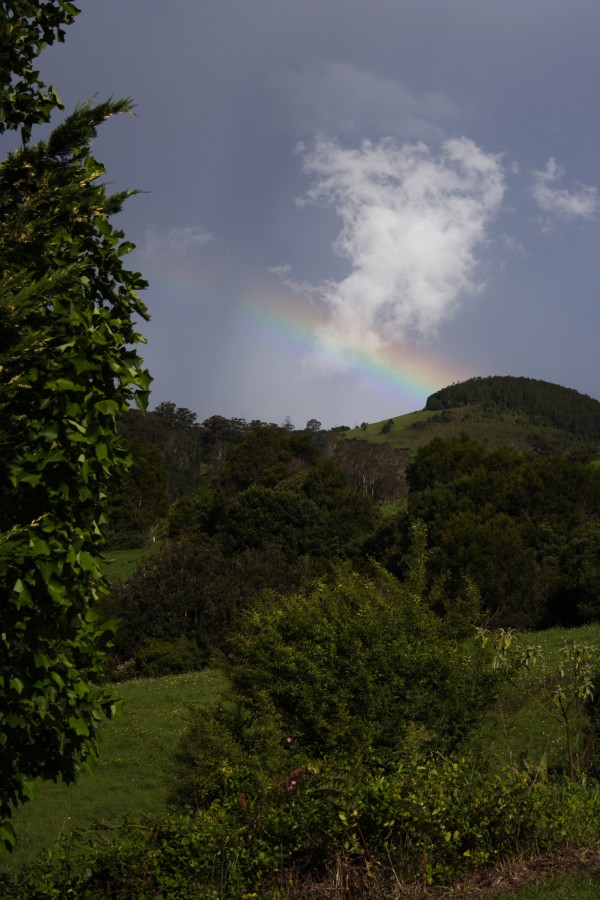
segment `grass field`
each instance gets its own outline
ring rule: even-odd
[[[125,701],[124,717],[103,725],[101,745],[101,760],[94,775],[83,775],[75,786],[44,784],[35,800],[18,811],[14,820],[19,842],[15,854],[0,857],[0,871],[21,872],[41,854],[50,852],[59,837],[76,828],[83,830],[139,817],[145,814],[160,815],[165,811],[171,755],[185,726],[189,707],[219,699],[226,686],[223,676],[215,669],[198,673],[127,682],[115,686],[115,693]],[[474,739],[497,763],[530,761],[535,766],[545,753],[549,764],[563,762],[564,736],[559,725],[527,698],[526,692],[509,689],[498,709],[484,724]],[[526,900],[572,898],[582,900],[600,897],[600,884],[590,874],[561,875],[555,879],[550,872],[518,893]],[[559,629],[523,637],[527,642],[541,645],[547,657],[557,659],[562,645],[573,641],[592,643],[600,647],[600,624],[577,629]]]
[[[141,562],[151,556],[158,546],[157,544],[152,544],[141,549],[133,549],[104,551],[105,561],[102,568],[104,574],[110,581],[122,581],[127,579],[128,577]]]
[[[126,682],[114,686],[115,695],[124,700],[124,716],[102,725],[99,765],[93,774],[84,773],[75,785],[45,783],[33,801],[18,810],[13,821],[19,840],[14,854],[0,856],[0,871],[16,871],[50,848],[60,836],[75,828],[84,829],[100,822],[118,821],[147,814],[160,814],[165,811],[169,761],[187,721],[187,711],[190,707],[215,700],[222,694],[225,684],[223,676],[214,669],[184,675]]]
[[[359,427],[343,432],[344,439],[366,441],[372,443],[389,443],[393,446],[413,452],[431,441],[434,437],[458,437],[463,431],[490,448],[507,445],[523,452],[531,451],[536,445],[562,447],[570,441],[565,432],[546,424],[533,424],[526,416],[513,411],[494,410],[492,415],[481,404],[446,411],[442,416],[439,410],[422,410],[393,418],[391,430],[382,432],[385,421],[367,424],[366,428]]]
[[[521,900],[597,900],[600,896],[600,883],[597,877],[590,875],[576,873],[578,874],[565,874],[554,877],[543,876],[533,883],[518,891],[518,895]]]

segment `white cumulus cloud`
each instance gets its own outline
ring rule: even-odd
[[[574,188],[570,189],[559,186],[565,174],[565,170],[557,164],[554,158],[550,158],[544,169],[533,172],[533,184],[531,191],[534,200],[545,217],[546,224],[552,219],[574,220],[580,219],[589,221],[596,217],[600,209],[597,188],[592,186],[578,185]]]
[[[179,259],[184,257],[194,248],[203,247],[213,240],[214,236],[200,225],[193,225],[180,227],[174,226],[162,233],[156,225],[149,225],[146,230],[145,241],[142,253],[144,257],[150,260],[160,257],[171,256]]]
[[[488,225],[500,209],[505,189],[504,171],[499,156],[483,152],[474,142],[465,138],[446,140],[436,152],[423,143],[399,145],[389,138],[373,143],[366,141],[357,148],[347,149],[323,137],[303,153],[304,170],[313,180],[301,203],[318,203],[332,207],[343,223],[333,249],[349,262],[350,273],[340,280],[323,282],[313,289],[327,309],[329,323],[321,337],[349,349],[372,350],[390,340],[401,340],[412,335],[428,335],[454,311],[462,295],[478,291],[476,250],[486,241]]]

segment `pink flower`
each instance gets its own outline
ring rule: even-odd
[[[288,737],[286,740],[287,743],[290,744],[294,741],[293,740],[291,737]]]

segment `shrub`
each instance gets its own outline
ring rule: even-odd
[[[169,800],[172,806],[179,809],[193,809],[208,808],[213,801],[240,803],[242,808],[265,801],[271,801],[285,772],[293,769],[295,755],[291,750],[291,743],[282,738],[283,728],[280,718],[266,698],[261,696],[251,708],[235,699],[211,709],[202,708],[190,711],[190,722],[174,756],[171,768],[173,775]]]
[[[180,636],[172,640],[149,639],[144,642],[139,654],[138,665],[139,673],[148,677],[158,677],[166,675],[182,673],[201,669],[205,662],[205,658],[196,641],[184,636]]]
[[[570,780],[546,781],[536,773],[507,769],[497,776],[484,775],[464,759],[443,759],[438,756],[403,764],[387,775],[330,763],[291,790],[281,784],[257,804],[245,804],[233,793],[221,804],[214,803],[190,816],[170,816],[159,822],[145,821],[80,836],[73,846],[57,847],[50,862],[30,872],[19,883],[0,876],[0,890],[15,900],[43,900],[71,895],[89,900],[175,897],[179,899],[305,896],[302,882],[333,887],[332,871],[343,871],[364,889],[349,896],[395,896],[400,882],[448,884],[469,874],[473,875],[492,862],[569,843],[593,842],[600,833],[600,792],[596,786]],[[370,893],[368,885],[381,891]]]
[[[376,570],[373,578],[361,577],[342,564],[331,578],[318,580],[309,591],[287,596],[266,596],[242,617],[240,626],[230,638],[224,664],[238,694],[250,698],[261,692],[270,697],[289,734],[302,740],[307,752],[315,756],[359,757],[364,754],[397,758],[411,723],[423,726],[432,745],[445,752],[455,746],[493,701],[500,676],[491,667],[491,654],[474,639],[457,637],[427,605],[410,577],[404,586],[383,570]]]

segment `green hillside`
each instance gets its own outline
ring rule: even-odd
[[[485,378],[475,378],[443,389],[430,396],[423,410],[379,422],[362,425],[344,433],[345,439],[387,444],[413,452],[437,437],[449,438],[465,433],[490,447],[509,446],[523,452],[542,452],[567,450],[579,447],[596,448],[600,445],[600,402],[571,389],[535,379],[501,376],[492,376]]]

